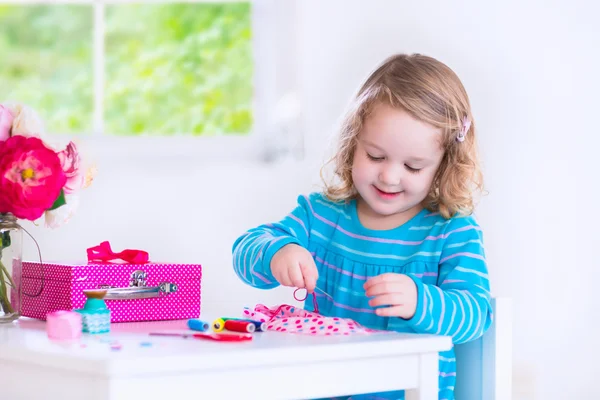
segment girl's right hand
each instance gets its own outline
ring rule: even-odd
[[[299,245],[293,244],[287,244],[276,252],[272,258],[270,265],[272,274],[279,283],[284,286],[302,288],[306,288],[309,294],[314,291],[318,277],[318,271],[313,258],[309,251]]]

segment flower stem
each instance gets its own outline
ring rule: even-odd
[[[8,289],[3,275],[6,275],[7,279],[10,281],[9,286],[10,284],[13,288],[17,288],[9,273],[7,269],[1,261],[2,249],[0,246],[0,305],[5,314],[13,314],[14,310],[12,307],[8,298]]]
[[[14,310],[11,305],[8,298],[8,292],[6,283],[2,275],[4,274],[1,269],[0,271],[0,305],[5,314],[13,314]]]
[[[8,283],[14,290],[16,288],[16,284],[15,283],[11,277],[10,273],[0,260],[0,268],[4,273],[6,276],[8,280],[7,284]],[[1,252],[0,254],[1,256]]]

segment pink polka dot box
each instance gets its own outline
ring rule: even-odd
[[[22,316],[45,320],[48,313],[60,310],[71,310],[83,308],[86,298],[82,290],[100,288],[108,290],[104,298],[111,313],[111,322],[126,322],[151,321],[198,318],[200,314],[201,296],[201,264],[138,263],[84,263],[72,264],[43,262],[43,273],[39,262],[22,261]]]

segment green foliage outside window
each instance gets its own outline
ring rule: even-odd
[[[2,5],[0,9],[0,101],[12,100],[26,103],[38,111],[50,131],[72,133],[89,132],[92,128],[93,102],[92,49],[92,31],[93,11],[90,6],[70,5],[36,5],[24,6]]]
[[[252,125],[252,81],[253,71],[250,11],[249,3],[135,4],[105,5],[104,92],[104,131],[109,134],[124,135],[154,134],[159,135],[188,134],[197,135],[248,134]],[[91,132],[94,108],[93,5],[0,5],[0,101],[15,100],[29,104],[41,114],[51,132],[77,134]]]

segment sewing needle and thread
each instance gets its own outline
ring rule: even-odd
[[[318,303],[317,300],[316,291],[320,292],[321,293],[325,296],[332,300],[333,300],[333,297],[329,294],[323,290],[316,286],[312,294],[313,298],[313,304],[314,312],[319,313]],[[296,294],[297,291],[302,290],[307,290],[304,288],[297,288],[294,292],[293,296],[295,300],[299,301],[303,301],[307,299],[308,297],[308,292],[307,292],[305,297],[303,298],[298,298]]]

